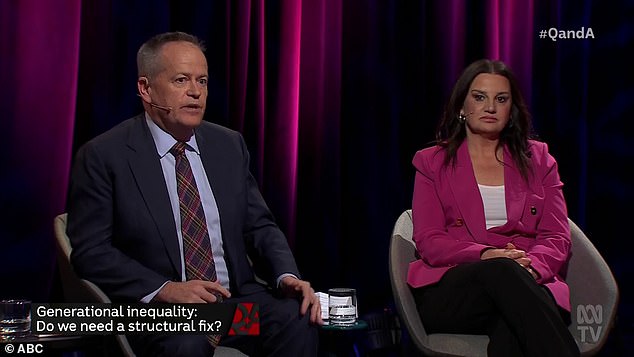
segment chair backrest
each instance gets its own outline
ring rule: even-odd
[[[488,337],[483,335],[449,334],[427,334],[419,316],[414,299],[406,280],[409,263],[417,259],[415,253],[415,247],[412,237],[413,228],[412,223],[411,210],[405,210],[397,220],[391,237],[389,262],[390,276],[397,312],[416,347],[427,356],[487,356]]]
[[[58,262],[62,283],[62,288],[66,302],[94,302],[107,303],[111,302],[107,295],[93,283],[87,280],[79,278],[76,274],[70,262],[70,256],[72,249],[69,239],[66,233],[67,214],[66,213],[55,216],[54,223],[54,228],[57,248]]]
[[[422,351],[427,351],[428,337],[424,327],[419,318],[410,318],[418,316],[415,302],[406,281],[408,268],[410,262],[416,260],[414,245],[411,240],[412,234],[412,227],[411,210],[403,212],[397,220],[393,230],[389,253],[389,266],[392,289],[396,305],[397,312],[406,328],[410,333],[412,340],[418,349]]]
[[[63,288],[64,295],[66,302],[87,302],[110,303],[111,301],[107,295],[95,284],[87,280],[79,278],[73,270],[70,260],[70,255],[73,250],[66,232],[67,214],[65,213],[55,217],[54,222],[54,228],[57,246],[58,262]],[[130,357],[134,357],[135,355],[125,335],[115,335],[116,342],[120,349],[123,356]]]
[[[572,322],[569,329],[579,344],[583,355],[593,355],[599,352],[607,341],[607,337],[615,322],[619,296],[618,285],[609,267],[599,252],[585,234],[573,221],[569,220],[572,244],[572,250],[567,272],[566,280],[570,288],[571,296],[571,314]]]
[[[592,243],[576,224],[569,219],[571,233],[572,249],[566,279],[571,291],[572,323],[569,328],[578,343],[582,356],[592,356],[599,352],[604,345],[615,320],[619,296],[618,287],[609,267]],[[405,210],[398,219],[395,225],[390,245],[390,275],[397,311],[417,348],[427,355],[461,355],[486,354],[487,336],[440,334],[427,335],[418,314],[413,297],[406,281],[409,262],[416,260],[415,247],[412,237],[412,221],[411,210]],[[472,352],[465,353],[467,349]]]

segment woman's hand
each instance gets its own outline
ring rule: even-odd
[[[488,249],[484,251],[481,255],[481,260],[485,260],[495,258],[507,258],[515,260],[519,264],[523,267],[536,279],[538,278],[538,274],[530,267],[531,259],[526,256],[526,252],[522,250],[518,249],[511,243],[507,243],[506,248],[498,248]]]
[[[524,266],[524,264],[521,264],[522,259],[528,259],[530,265],[530,259],[527,258],[525,251],[517,249],[512,243],[507,243],[506,248],[494,248],[485,250],[481,255],[481,260],[484,260],[496,258],[507,258],[515,260],[519,263]]]

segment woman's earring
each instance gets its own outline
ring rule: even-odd
[[[459,113],[458,117],[458,121],[462,124],[464,124],[465,123],[467,118],[463,113]]]

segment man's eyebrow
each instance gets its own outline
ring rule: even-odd
[[[193,75],[195,74],[188,72],[177,72],[176,75],[195,76]],[[200,76],[208,76],[208,73],[203,74],[199,75]]]

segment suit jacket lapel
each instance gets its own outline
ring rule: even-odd
[[[486,241],[486,227],[484,215],[484,208],[475,177],[467,145],[465,140],[459,148],[457,152],[457,160],[454,174],[447,177],[462,216],[463,222],[477,242],[482,242]],[[449,170],[453,170],[450,165]]]
[[[232,234],[237,226],[236,216],[233,211],[235,208],[235,198],[231,194],[232,190],[230,189],[234,183],[235,177],[227,173],[225,168],[231,166],[224,163],[227,159],[224,154],[226,149],[219,145],[217,140],[213,139],[214,132],[209,130],[203,130],[202,125],[196,132],[196,138],[201,155],[201,159],[215,199],[220,219],[220,226],[226,263],[231,277],[232,260],[238,243],[226,244],[236,234]],[[203,132],[208,134],[202,136]]]
[[[147,207],[156,225],[174,269],[179,273],[178,277],[182,275],[181,267],[180,252],[175,224],[168,193],[164,182],[161,164],[153,139],[145,121],[144,115],[140,115],[135,121],[134,125],[131,129],[127,144],[131,150],[128,158],[131,171]]]
[[[240,257],[245,256],[244,247],[241,242],[237,241],[228,242],[234,237],[238,237],[235,233],[239,226],[235,212],[236,200],[231,194],[232,190],[231,188],[234,184],[235,176],[228,174],[226,167],[232,166],[224,164],[227,159],[225,156],[223,148],[213,136],[215,133],[209,130],[203,130],[202,125],[196,132],[196,138],[201,155],[201,159],[215,199],[220,219],[220,226],[224,251],[224,258],[228,271],[232,288],[238,289],[241,278],[238,277],[240,269],[236,268],[239,264]],[[202,135],[203,132],[208,135]]]
[[[201,155],[201,159],[205,172],[210,183],[219,212],[222,232],[224,238],[224,219],[230,216],[225,211],[227,198],[226,191],[223,187],[226,187],[225,181],[227,180],[227,175],[217,168],[224,166],[219,164],[226,159],[222,156],[222,150],[213,139],[206,136],[201,135],[199,131],[196,131],[196,139]]]

